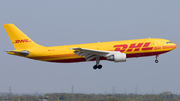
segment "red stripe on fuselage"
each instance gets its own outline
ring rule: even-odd
[[[139,57],[150,56],[162,54],[170,51],[161,51],[159,52],[155,52],[141,53],[130,54],[126,54],[127,59],[128,58]],[[58,60],[52,60],[47,62],[52,62],[63,63],[67,63],[80,62],[85,62],[86,61],[85,58],[76,58],[72,59],[68,59]],[[100,60],[108,60],[106,58],[102,57],[101,56]],[[92,61],[96,60],[94,59],[92,60],[90,61]]]

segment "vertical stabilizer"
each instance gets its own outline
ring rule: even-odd
[[[38,47],[40,47],[40,45],[39,45],[34,42],[20,30],[14,25],[12,24],[3,24],[4,27],[13,45],[16,50],[27,49]]]

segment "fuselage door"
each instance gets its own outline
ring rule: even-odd
[[[155,40],[155,46],[154,50],[161,49],[161,44],[159,40]]]

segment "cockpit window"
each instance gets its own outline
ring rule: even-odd
[[[173,42],[171,42],[166,42],[166,44],[169,44]]]

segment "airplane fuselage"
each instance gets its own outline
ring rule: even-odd
[[[74,62],[81,62],[86,61],[84,57],[79,57],[78,55],[74,55],[72,48],[79,47],[96,50],[111,51],[119,51],[122,53],[126,53],[126,57],[128,58],[139,57],[148,56],[157,55],[168,52],[174,49],[177,46],[173,43],[170,43],[170,41],[165,39],[153,38],[148,38],[146,39],[127,40],[120,41],[104,42],[91,43],[83,44],[67,45],[61,46],[43,47],[30,50],[29,49],[30,53],[27,57],[28,58],[44,61],[53,62],[67,63]],[[102,60],[106,60],[106,58],[101,57],[100,59]]]

